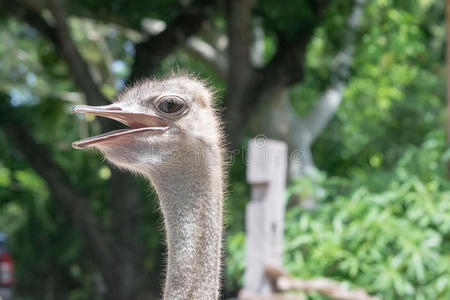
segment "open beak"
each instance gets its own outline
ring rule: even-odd
[[[136,113],[124,110],[119,106],[115,104],[99,106],[76,105],[71,108],[71,113],[82,113],[105,117],[106,117],[120,122],[131,128],[117,130],[80,140],[72,143],[72,146],[77,149],[82,149],[93,146],[99,143],[120,144],[132,140],[132,135],[134,135],[146,132],[163,132],[168,128],[168,124],[167,120],[151,114],[145,113]]]

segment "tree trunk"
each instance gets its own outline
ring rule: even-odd
[[[255,114],[250,123],[251,130],[256,134],[262,134],[268,136],[266,137],[284,141],[288,144],[289,152],[289,161],[288,176],[290,179],[307,175],[314,171],[315,167],[311,151],[311,135],[305,126],[305,122],[296,114],[290,102],[287,88],[280,88],[275,91],[265,96],[260,110]]]
[[[224,101],[226,104],[225,118],[227,127],[227,134],[231,140],[232,148],[239,144],[238,138],[243,137],[241,133],[244,116],[241,112],[242,102],[249,98],[249,93],[248,88],[251,84],[251,80],[253,76],[250,60],[251,36],[251,26],[250,22],[251,16],[251,10],[255,1],[253,0],[230,0],[226,2],[227,6],[227,29],[229,41],[228,54],[228,65],[227,88]]]
[[[345,83],[349,76],[349,70],[353,57],[354,52],[355,36],[361,22],[364,6],[368,0],[357,0],[347,20],[348,29],[344,35],[344,48],[336,54],[335,64],[332,67],[331,72],[330,85],[317,100],[315,104],[308,114],[302,118],[295,113],[290,102],[287,85],[280,85],[269,91],[265,92],[258,114],[253,118],[252,125],[252,131],[257,134],[264,133],[270,138],[279,139],[288,143],[290,156],[289,178],[308,176],[314,173],[316,169],[311,151],[311,147],[335,115],[342,100]],[[264,90],[263,85],[259,89]]]
[[[118,170],[113,170],[110,182],[112,213],[112,226],[111,230],[114,237],[115,244],[114,249],[117,259],[117,267],[120,278],[120,284],[117,288],[117,293],[121,299],[138,299],[139,296],[147,293],[147,289],[146,285],[149,280],[148,275],[143,267],[145,258],[145,250],[142,237],[139,230],[142,221],[141,219],[142,201],[139,187],[135,178]]]

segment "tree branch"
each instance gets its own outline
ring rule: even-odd
[[[200,39],[195,37],[191,37],[185,42],[184,47],[191,55],[200,59],[214,70],[224,81],[227,77],[228,71],[228,59],[217,49],[208,43]]]
[[[345,287],[339,282],[326,278],[320,278],[305,280],[294,278],[279,267],[268,265],[265,268],[266,274],[277,291],[302,291],[307,293],[316,292],[336,300],[379,300],[378,298],[370,295],[362,289],[350,290]]]
[[[303,71],[305,59],[306,48],[315,30],[320,23],[320,22],[316,20],[321,20],[324,13],[328,5],[328,0],[317,0],[312,2],[312,9],[315,15],[310,21],[306,23],[300,31],[292,38],[287,37],[285,33],[277,32],[277,36],[278,44],[276,53],[268,64],[264,67],[257,70],[259,79],[259,83],[270,88],[290,85],[303,79]]]
[[[231,56],[233,49],[233,15],[231,12],[228,18],[230,46],[230,63],[229,84],[225,101],[228,109],[225,116],[226,124],[228,125],[227,132],[231,139],[231,147],[238,146],[241,129],[243,128],[254,111],[265,96],[275,93],[280,89],[299,81],[303,79],[303,69],[305,58],[306,48],[315,29],[320,23],[322,13],[325,11],[328,1],[324,0],[313,1],[312,9],[315,15],[302,28],[294,37],[289,37],[285,34],[281,32],[277,32],[278,48],[275,54],[268,64],[261,68],[252,68],[247,72],[249,44],[245,39],[241,41],[238,38],[236,44],[236,58],[243,61],[237,60]],[[236,24],[247,24],[242,20],[248,20],[249,12],[246,6],[237,1],[240,5],[234,5],[235,10],[242,10],[236,15],[240,17]],[[250,36],[248,27],[245,35],[240,34],[237,36]],[[232,13],[233,8],[233,0],[229,1]],[[235,88],[231,83],[238,82]],[[244,67],[240,67],[243,63]],[[247,14],[244,13],[246,9]]]
[[[202,61],[214,70],[222,79],[226,79],[228,65],[228,61],[224,54],[211,44],[202,39],[198,38],[194,36],[190,36],[182,46],[188,53]],[[162,32],[167,26],[165,22],[156,19],[147,18],[143,20],[143,27],[146,32],[151,35],[156,35]]]
[[[34,10],[38,9],[29,2],[31,1],[24,1],[22,0],[16,1],[0,0],[0,7],[2,7],[4,11],[8,12],[15,17],[23,20],[38,31],[42,35],[56,45],[58,42],[58,38],[56,32],[53,27],[49,26],[45,20]],[[20,2],[23,6],[19,6],[17,2]]]
[[[58,39],[57,46],[68,64],[75,82],[84,93],[86,95],[88,103],[91,105],[104,105],[109,103],[109,102],[100,91],[90,73],[86,62],[80,54],[72,38],[66,22],[67,16],[61,0],[48,0],[49,9],[51,11],[55,21],[55,29]]]
[[[278,38],[279,40],[277,52],[268,64],[258,72],[259,80],[265,86],[273,87],[282,86],[286,86],[302,80],[304,75],[303,70],[307,45],[313,33],[313,27],[311,30],[302,34],[292,41],[280,34]]]
[[[353,59],[355,44],[355,37],[358,30],[361,25],[363,10],[367,0],[355,0],[355,4],[350,15],[347,20],[347,24],[348,28],[344,34],[343,38],[345,47],[337,53],[334,66],[332,68],[331,72],[332,76],[330,85],[320,97],[312,109],[304,119],[304,125],[310,136],[312,143],[328,124],[336,112],[342,100],[345,83],[348,79],[349,75],[349,69]]]
[[[234,147],[239,143],[236,140],[239,136],[238,132],[242,129],[244,114],[240,112],[243,103],[243,99],[250,102],[250,98],[246,97],[249,92],[249,85],[253,78],[253,71],[251,67],[250,55],[251,43],[251,13],[256,0],[229,0],[226,2],[227,8],[227,31],[229,43],[228,50],[228,67],[227,88],[224,101],[226,105],[225,117],[227,128],[227,132],[231,139],[231,146]]]
[[[278,49],[275,55],[269,63],[264,67],[260,69],[254,69],[251,76],[240,95],[235,92],[230,91],[231,96],[236,97],[233,101],[234,105],[228,108],[229,112],[226,116],[226,120],[230,128],[227,132],[231,137],[233,147],[238,144],[237,138],[241,129],[246,123],[251,115],[262,100],[264,96],[269,96],[275,93],[279,90],[293,83],[301,80],[303,76],[303,66],[306,48],[312,34],[313,29],[299,37],[294,41],[290,41],[280,36],[279,39]],[[231,69],[229,77],[233,77]],[[231,89],[229,85],[227,92]]]
[[[228,0],[227,5],[228,33],[229,41],[229,64],[230,74],[234,74],[229,77],[231,85],[236,85],[237,82],[246,81],[251,69],[250,57],[251,41],[251,15],[252,9],[255,4],[256,0]]]
[[[46,181],[51,192],[55,198],[69,213],[73,223],[76,227],[86,239],[85,245],[89,248],[98,261],[102,268],[104,277],[109,287],[117,286],[114,277],[115,272],[114,270],[115,262],[107,236],[100,225],[97,216],[93,214],[88,205],[88,200],[82,195],[72,186],[62,170],[53,160],[49,155],[49,152],[44,145],[38,143],[34,139],[14,115],[14,113],[7,103],[9,103],[6,95],[1,94],[1,114],[9,117],[6,119],[2,120],[2,127],[5,133],[15,146],[23,155],[25,159],[36,172]]]
[[[144,41],[135,45],[135,60],[133,65],[131,74],[127,81],[132,82],[139,78],[147,76],[153,72],[160,64],[163,59],[168,55],[178,46],[182,45],[188,38],[199,30],[206,19],[206,10],[209,4],[208,2],[198,7],[191,7],[187,8],[182,12],[160,33],[150,37]]]
[[[345,85],[341,82],[336,82],[330,85],[316,102],[311,110],[305,118],[304,117],[303,124],[305,129],[308,133],[310,143],[314,142],[316,139],[328,124],[332,118],[336,113],[339,106],[342,101],[342,97]]]
[[[289,167],[289,173],[291,177],[306,175],[310,174],[315,168],[313,158],[311,152],[311,146],[330,121],[335,114],[341,102],[345,83],[349,76],[349,69],[352,61],[355,41],[355,36],[361,24],[361,16],[363,11],[363,7],[367,0],[355,0],[356,2],[348,19],[347,23],[348,27],[343,35],[345,47],[336,54],[335,63],[331,69],[331,84],[316,101],[314,106],[304,118],[300,118],[295,112],[290,102],[286,86],[276,87],[274,91],[268,95],[264,95],[270,100],[268,104],[262,107],[257,116],[253,120],[253,131],[261,131],[267,134],[271,137],[281,139],[289,143],[290,151],[301,151],[303,155],[301,162],[298,160],[292,160]]]
[[[55,26],[49,25],[36,10],[41,8],[32,1],[20,0],[21,6],[15,1],[0,0],[0,6],[6,9],[10,14],[23,20],[38,31],[54,45],[56,49],[60,52],[67,63],[71,72],[73,78],[78,87],[82,90],[86,97],[88,104],[93,105],[102,105],[110,103],[99,90],[90,73],[87,64],[78,51],[75,44],[70,35],[66,22],[66,14],[61,2],[57,0],[49,0],[48,3],[53,15],[55,22]]]

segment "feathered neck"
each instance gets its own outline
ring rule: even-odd
[[[206,149],[198,149],[194,152],[179,153],[175,161],[171,162],[172,167],[161,169],[157,175],[154,170],[148,176],[158,195],[163,215],[166,232],[168,251],[168,260],[166,284],[164,294],[164,299],[217,299],[219,295],[222,225],[223,185],[223,177],[221,155],[219,146]]]

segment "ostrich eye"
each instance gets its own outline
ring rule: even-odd
[[[185,103],[182,99],[174,97],[169,97],[171,98],[165,98],[159,102],[158,107],[157,105],[158,110],[164,113],[169,114],[173,114],[181,112],[185,107]]]

